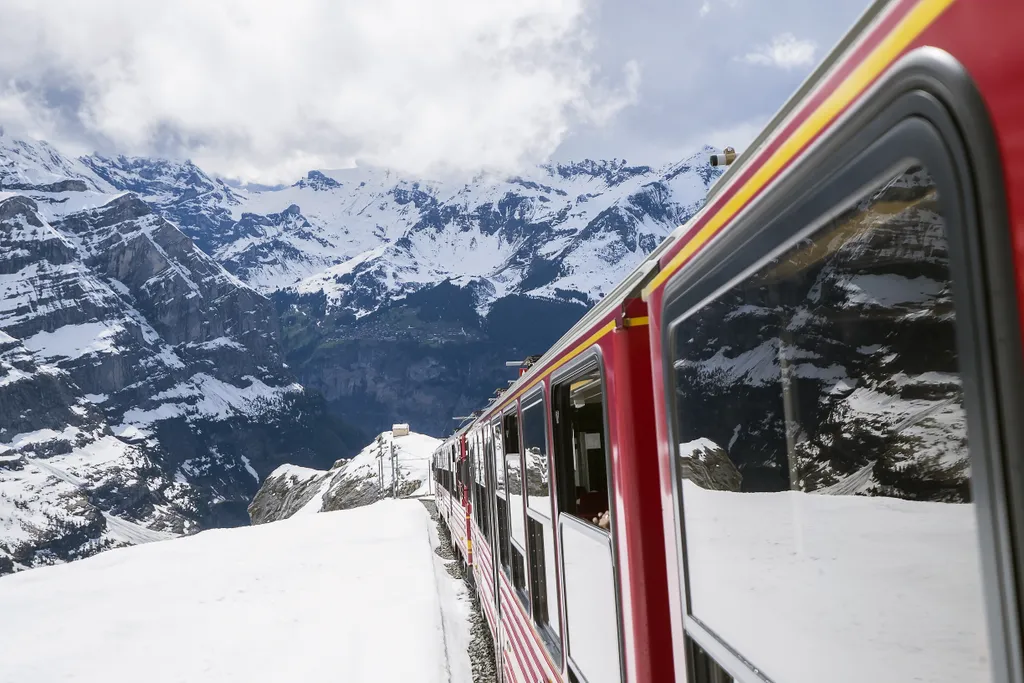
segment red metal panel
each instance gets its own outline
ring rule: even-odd
[[[961,0],[952,5],[916,42],[913,46],[930,45],[940,47],[954,56],[968,71],[980,91],[993,122],[1004,176],[1004,182],[1016,275],[1016,287],[1020,324],[1024,325],[1024,88],[1024,47],[1021,43],[1021,28],[1024,24],[1024,4],[1016,0]]]
[[[658,456],[654,422],[649,341],[646,325],[620,327],[611,336],[610,343],[614,349],[614,383],[609,383],[610,395],[609,416],[615,427],[612,445],[617,505],[616,514],[616,539],[619,550],[619,566],[627,680],[636,683],[664,682],[664,672],[673,670],[665,563],[665,552],[659,495]],[[643,302],[633,301],[627,309],[633,318],[647,313]]]
[[[649,340],[654,419],[657,442],[658,501],[661,509],[666,575],[666,594],[670,618],[669,634],[671,638],[673,658],[672,667],[676,681],[687,681],[686,672],[682,608],[684,591],[679,553],[679,542],[674,511],[673,488],[671,469],[671,460],[673,449],[669,443],[668,420],[666,409],[664,374],[671,369],[663,366],[660,330],[665,322],[661,317],[663,290],[658,288],[648,299],[649,315]]]

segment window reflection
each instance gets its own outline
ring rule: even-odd
[[[527,502],[530,509],[550,517],[551,513],[549,482],[549,467],[545,429],[545,418],[543,401],[539,400],[524,408],[522,412],[523,420],[522,425],[524,450],[523,463],[526,474]]]
[[[958,367],[948,249],[935,184],[925,171],[909,169],[680,323],[674,331],[678,459],[692,614],[775,681],[982,681],[990,678],[982,607],[975,512],[972,505],[965,415]]]
[[[530,515],[528,522],[530,561],[530,573],[533,583],[532,589],[534,610],[534,618],[538,624],[546,625],[556,637],[560,634],[561,624],[559,609],[554,544],[554,528],[551,521],[551,503],[544,399],[541,397],[522,407],[523,463],[526,476],[527,504]]]
[[[580,520],[569,516],[562,516],[560,523],[565,583],[566,627],[569,658],[573,668],[583,675],[588,683],[618,683],[622,680],[618,633],[617,600],[615,590],[614,564],[609,536]]]

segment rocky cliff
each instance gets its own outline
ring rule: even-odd
[[[0,572],[81,557],[107,547],[156,539],[217,525],[245,523],[245,506],[258,487],[259,479],[285,461],[314,466],[334,461],[358,443],[349,429],[327,413],[322,398],[303,389],[283,363],[277,314],[270,301],[226,272],[183,233],[134,194],[116,191],[79,162],[65,159],[49,146],[0,138]]]

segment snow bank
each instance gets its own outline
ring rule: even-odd
[[[468,657],[464,651],[448,660],[445,640],[458,647],[466,628],[465,594],[452,587],[431,547],[429,529],[433,523],[419,501],[386,501],[354,510],[302,517],[268,525],[204,532],[191,537],[112,551],[72,564],[27,571],[0,579],[0,643],[4,643],[0,683],[49,683],[60,680],[111,683],[135,683],[143,677],[148,683],[244,683],[335,680],[350,683],[468,683]]]

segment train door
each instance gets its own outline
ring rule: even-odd
[[[508,592],[503,592],[503,584],[511,578],[510,505],[509,485],[506,458],[506,434],[502,419],[500,416],[491,423],[493,471],[495,475],[496,530],[494,547],[495,589],[499,619],[498,643],[502,661],[499,665],[504,675],[511,680],[520,680],[523,674],[516,675],[517,662],[512,641],[516,634],[510,630],[508,610],[513,609]]]
[[[1016,465],[1022,386],[1019,332],[1001,178],[991,148],[968,150],[963,140],[988,126],[984,107],[967,79],[947,58],[928,54],[878,88],[875,99],[844,122],[761,203],[669,282],[664,294],[662,338],[675,528],[688,680],[692,683],[771,680],[781,683],[927,680],[937,683],[1007,681],[1019,663],[1014,547],[1008,535],[1007,479],[1022,476]],[[934,93],[907,88],[907,83],[941,83],[936,94],[955,93],[956,119]]]
[[[623,679],[622,645],[614,534],[616,526],[608,444],[605,387],[600,355],[595,352],[553,378],[551,388],[553,441],[561,579],[562,621],[565,637],[568,678],[571,683],[620,683]]]
[[[533,625],[557,670],[562,670],[562,623],[558,590],[558,567],[556,549],[556,526],[553,521],[552,475],[549,456],[546,401],[542,384],[537,390],[521,398],[521,461],[523,488],[526,499],[526,523],[527,559]]]

